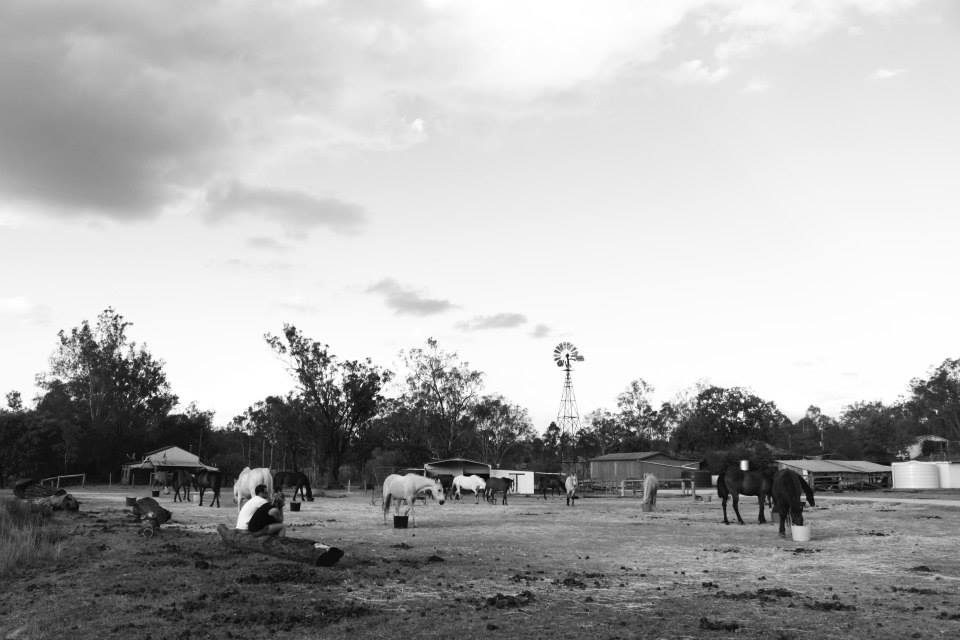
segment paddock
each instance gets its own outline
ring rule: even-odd
[[[68,618],[83,610],[84,627],[71,631],[71,638],[96,638],[122,627],[127,635],[143,636],[154,622],[141,615],[144,597],[163,619],[167,635],[249,633],[249,620],[270,619],[281,625],[280,637],[374,638],[395,636],[398,620],[408,619],[424,637],[549,637],[553,638],[616,637],[860,638],[865,637],[957,637],[960,633],[960,561],[954,552],[960,517],[960,502],[942,505],[913,493],[883,495],[884,502],[857,499],[867,495],[824,494],[804,516],[812,527],[811,542],[797,543],[779,537],[774,523],[723,526],[720,503],[681,497],[677,491],[661,490],[655,512],[643,513],[639,498],[584,497],[575,509],[531,496],[512,495],[509,505],[434,503],[418,508],[416,530],[383,527],[382,512],[364,492],[332,492],[285,515],[290,534],[343,548],[345,556],[335,567],[319,569],[266,556],[245,554],[223,547],[215,526],[233,519],[233,512],[158,499],[174,515],[153,539],[140,538],[126,521],[124,498],[137,496],[132,487],[87,487],[75,491],[81,503],[80,534],[66,541],[59,570],[20,577],[6,588],[10,630],[19,624],[57,624],[43,613],[50,601],[36,596],[55,586]],[[230,591],[231,597],[199,606],[209,594]],[[129,570],[132,563],[145,563],[146,573]],[[184,586],[171,591],[166,582],[179,580]]]

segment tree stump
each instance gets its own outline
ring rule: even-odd
[[[305,563],[315,566],[333,566],[343,555],[343,551],[337,548],[323,545],[314,541],[284,536],[273,536],[269,535],[256,537],[245,531],[239,530],[221,524],[216,528],[223,543],[232,548],[253,552]]]

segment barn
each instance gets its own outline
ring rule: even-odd
[[[834,489],[862,489],[891,486],[892,467],[865,461],[831,460],[801,460],[776,460],[778,467],[791,469],[803,476],[815,490]]]
[[[630,480],[641,480],[647,472],[654,474],[659,482],[671,485],[675,483],[679,486],[679,480],[690,477],[699,466],[699,460],[681,459],[660,451],[650,451],[646,452],[615,453],[589,459],[590,481],[603,485],[619,485],[620,482]]]
[[[146,483],[150,483],[154,471],[183,470],[194,472],[204,469],[217,472],[217,468],[203,464],[197,455],[176,446],[168,446],[157,450],[147,453],[140,463],[129,463],[122,465],[121,482],[125,484],[136,484],[137,478],[141,479]]]
[[[443,475],[448,475],[452,477],[459,475],[477,475],[484,478],[490,477],[491,471],[491,465],[484,463],[462,458],[452,458],[450,459],[434,461],[424,464],[424,470],[429,477],[439,477]]]

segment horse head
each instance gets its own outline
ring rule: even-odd
[[[445,493],[441,482],[439,479],[435,479],[433,485],[429,487],[432,492],[435,499],[442,505],[445,501]]]

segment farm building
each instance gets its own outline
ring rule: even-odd
[[[424,470],[428,477],[438,477],[442,475],[449,475],[452,477],[459,475],[477,475],[487,479],[491,473],[491,465],[484,463],[461,458],[452,458],[452,459],[433,461],[424,465]]]
[[[878,487],[891,485],[891,467],[864,461],[832,460],[777,460],[778,468],[789,468],[801,474],[813,488],[818,490],[834,488],[838,489]]]
[[[660,451],[616,453],[589,459],[590,481],[601,484],[617,484],[625,480],[641,480],[645,473],[653,473],[659,482],[669,484],[678,483],[683,478],[689,478],[699,465],[700,461],[676,458]]]
[[[533,495],[536,491],[535,476],[535,472],[531,471],[498,469],[490,471],[490,477],[494,477],[509,478],[513,480],[512,491],[518,494]]]
[[[183,470],[193,472],[205,469],[217,472],[217,468],[203,464],[198,456],[176,446],[169,446],[147,453],[140,463],[129,463],[122,466],[121,482],[125,484],[135,484],[138,477],[148,484],[154,471]]]

